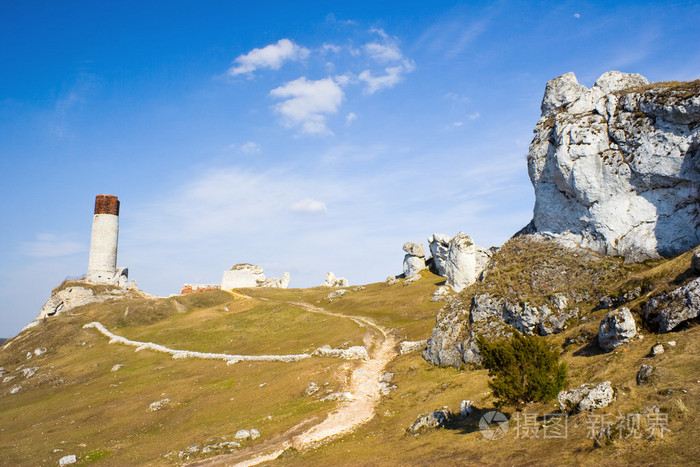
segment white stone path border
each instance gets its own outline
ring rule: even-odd
[[[243,361],[264,361],[295,362],[315,356],[335,357],[343,359],[356,359],[369,360],[367,350],[361,346],[354,346],[347,349],[333,349],[328,346],[317,349],[311,353],[280,355],[235,355],[220,353],[209,353],[193,351],[172,349],[155,343],[134,341],[112,333],[105,326],[98,322],[92,322],[83,326],[84,329],[94,328],[110,339],[109,344],[116,343],[136,347],[135,351],[150,350],[172,355],[174,359],[187,358],[195,358],[226,361],[228,366]]]

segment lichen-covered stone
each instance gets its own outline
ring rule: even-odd
[[[700,278],[697,278],[686,285],[678,288],[669,293],[654,297],[648,301],[643,310],[645,320],[658,326],[658,332],[663,333],[669,332],[682,323],[700,316]]]

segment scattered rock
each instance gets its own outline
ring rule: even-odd
[[[446,235],[436,233],[428,238],[429,249],[432,254],[434,273],[440,276],[446,276],[448,254],[451,238]]]
[[[674,329],[680,324],[686,321],[696,318],[700,315],[700,277],[690,282],[686,285],[678,288],[666,294],[651,298],[644,307],[643,311],[645,320],[658,326],[658,332],[662,333],[666,333]]]
[[[636,334],[636,324],[634,318],[628,309],[623,307],[607,314],[601,322],[598,334],[598,341],[601,348],[606,351],[611,351],[620,346],[632,340]]]
[[[116,364],[111,368],[111,372],[115,372],[119,370],[123,367],[123,364]]]
[[[27,379],[33,376],[39,368],[40,367],[32,367],[30,368],[25,368],[21,370],[23,375],[25,379]]]
[[[432,429],[445,426],[450,421],[451,417],[449,410],[445,406],[445,408],[431,412],[427,414],[420,414],[412,425],[408,428],[408,432],[415,433],[428,429]]]
[[[410,284],[421,279],[422,276],[420,274],[416,273],[406,277],[403,282],[404,287],[405,286]]]
[[[469,400],[462,400],[460,404],[460,415],[463,417],[467,417],[472,414],[473,410],[472,402]]]
[[[77,463],[77,459],[76,455],[69,455],[62,457],[59,461],[59,465],[60,467]]]
[[[326,298],[330,301],[331,301],[344,295],[348,293],[348,290],[344,289],[338,289],[328,294]]]
[[[664,353],[665,351],[664,346],[660,343],[652,347],[650,354],[652,357],[660,355]]]
[[[676,346],[676,342],[674,341],[668,341],[667,344],[668,345],[671,347],[675,347]]]
[[[258,430],[254,428],[253,427],[250,431],[250,436],[252,440],[254,440],[260,437],[260,434]]]
[[[307,387],[305,391],[305,394],[308,395],[312,395],[319,391],[320,387],[314,382],[311,382]]]
[[[420,341],[402,341],[399,345],[399,353],[402,355],[416,351],[425,349],[428,340],[422,340]]]
[[[431,302],[435,302],[443,300],[451,295],[450,290],[447,286],[440,286],[433,294],[431,298]]]
[[[578,388],[567,391],[562,391],[558,394],[557,398],[561,411],[565,413],[573,413],[589,411],[606,407],[614,401],[615,393],[611,385],[610,381],[605,381],[596,386],[589,384],[585,384]]]
[[[172,401],[168,398],[167,398],[151,403],[148,410],[149,412],[153,412],[166,408],[166,406]]]
[[[15,377],[14,375],[10,375],[3,378],[2,382],[5,383],[6,383],[14,379],[15,379]]]
[[[422,244],[414,242],[408,242],[403,245],[403,250],[407,253],[404,258],[403,265],[403,269],[404,277],[408,278],[413,275],[416,274],[422,270],[426,269],[425,252]]]
[[[34,354],[35,356],[39,356],[47,352],[47,349],[44,347],[40,347],[42,348],[37,348],[34,350]]]
[[[385,281],[386,284],[389,285],[393,285],[399,282],[399,278],[396,276],[388,276]]]
[[[700,173],[691,158],[695,156],[700,118],[697,96],[684,96],[685,89],[664,88],[660,85],[643,91],[632,90],[648,82],[643,76],[614,72],[603,73],[590,90],[580,85],[572,72],[548,82],[542,104],[542,116],[536,126],[528,157],[529,174],[535,190],[536,199],[530,231],[542,233],[566,245],[578,245],[600,253],[622,255],[628,260],[637,261],[652,257],[671,256],[696,247],[699,239],[698,224],[690,221],[697,211],[697,193],[694,189],[700,182]]]
[[[235,439],[240,440],[246,440],[252,436],[250,431],[245,429],[242,429],[237,431],[234,437]]]
[[[652,381],[652,376],[655,371],[655,367],[648,365],[641,365],[640,369],[637,374],[636,380],[638,385],[646,385]]]
[[[10,394],[15,394],[21,391],[22,387],[18,385],[19,386],[15,386],[10,390]]]
[[[341,277],[337,278],[332,272],[328,272],[325,277],[325,280],[322,286],[331,287],[348,287],[349,283],[347,279]]]
[[[349,392],[335,392],[337,393],[333,393],[329,394],[321,399],[321,401],[349,401],[353,400],[353,395]]]
[[[386,395],[393,390],[397,389],[396,385],[392,383],[394,376],[394,372],[390,372],[383,375],[379,378],[378,383],[380,388],[380,392],[382,395]]]

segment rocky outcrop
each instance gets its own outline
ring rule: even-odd
[[[598,334],[598,341],[601,348],[606,351],[611,351],[620,346],[630,341],[637,334],[635,321],[629,309],[623,307],[607,314],[601,322]]]
[[[470,285],[476,282],[476,249],[472,238],[461,232],[451,239],[446,264],[446,284],[451,287],[454,291],[459,292]]]
[[[663,333],[669,332],[682,323],[700,316],[700,278],[697,278],[686,285],[672,291],[672,292],[651,298],[644,307],[643,311],[645,320],[651,324],[658,327],[658,332]]]
[[[325,280],[322,286],[331,287],[348,287],[349,283],[347,279],[341,277],[337,278],[332,272],[328,272],[325,277]]]
[[[414,242],[408,242],[403,245],[403,250],[407,253],[404,258],[403,265],[403,272],[405,277],[409,277],[416,274],[422,270],[426,269],[425,252],[422,244]]]
[[[590,411],[606,407],[614,401],[615,397],[615,392],[611,385],[610,381],[605,381],[595,386],[589,384],[585,384],[578,388],[567,391],[561,391],[557,397],[561,413],[573,413]]]
[[[93,303],[103,302],[107,300],[125,298],[129,291],[116,287],[101,287],[97,288],[87,284],[84,286],[71,286],[59,290],[50,297],[44,305],[41,310],[35,321],[59,315],[62,313],[78,307]]]
[[[447,259],[451,238],[443,234],[435,233],[430,237],[428,239],[429,249],[433,259],[433,266],[435,274],[442,276],[446,276],[447,266]]]
[[[700,240],[700,82],[648,85],[644,76],[614,72],[603,73],[590,90],[579,84],[572,72],[548,82],[541,107],[542,115],[536,126],[528,157],[529,174],[535,190],[536,199],[532,222],[525,231],[552,237],[564,245],[577,245],[605,254],[625,256],[630,261],[681,253],[697,246]]]
[[[267,287],[288,288],[290,281],[290,273],[285,273],[281,279],[275,278],[267,279],[264,274],[262,267],[246,263],[235,264],[229,271],[224,271],[221,286],[221,290],[232,290],[236,288],[255,287]]]

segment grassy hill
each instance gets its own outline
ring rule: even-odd
[[[179,465],[200,460],[205,465],[229,464],[280,447],[293,436],[322,420],[343,402],[323,398],[346,391],[348,382],[363,362],[317,356],[294,362],[240,362],[228,366],[225,361],[183,358],[115,343],[85,324],[98,321],[115,335],[180,350],[247,355],[310,353],[325,345],[341,349],[364,344],[373,355],[380,335],[367,325],[344,316],[363,317],[391,331],[398,341],[427,339],[443,304],[429,299],[444,279],[424,271],[422,279],[410,284],[367,284],[331,301],[326,298],[331,289],[242,289],[238,295],[217,291],[163,299],[129,298],[80,307],[48,320],[8,341],[0,351],[0,463],[7,465],[56,465],[64,455],[75,454],[80,465]],[[494,407],[485,369],[436,368],[423,361],[419,351],[395,357],[386,367],[396,388],[380,398],[373,419],[353,432],[310,450],[287,449],[274,463],[283,465],[512,464],[656,465],[693,464],[700,458],[699,429],[694,421],[700,410],[700,328],[694,323],[670,334],[656,335],[637,322],[643,336],[611,353],[603,353],[592,339],[606,310],[593,311],[592,303],[583,320],[563,332],[546,338],[569,366],[569,387],[609,380],[616,389],[616,401],[607,409],[568,417],[566,438],[530,437],[523,436],[514,420],[527,413],[540,418],[556,409],[555,402],[527,405],[521,414],[506,408],[512,427],[501,440],[486,440],[479,430],[479,416]],[[607,291],[622,291],[642,282],[651,293],[667,290],[689,280],[689,253],[674,259],[625,266],[614,263],[626,273],[607,276],[611,282],[599,285]],[[641,426],[643,437],[614,437],[596,448],[589,434],[597,421],[653,410],[655,406],[666,419],[664,436],[646,440],[649,426]],[[406,431],[418,415],[446,406],[455,413],[464,398],[472,401],[476,414],[445,428],[414,433]],[[654,384],[639,387],[634,379],[642,363],[658,367]],[[509,272],[508,281],[516,281],[522,271],[532,269],[534,258],[523,258],[518,269],[506,261],[500,277]],[[240,440],[240,447],[227,446],[239,430],[258,429],[260,438]],[[671,341],[663,355],[649,357],[652,345]],[[311,313],[301,305],[321,307],[330,314]],[[627,305],[638,312],[647,294]]]

